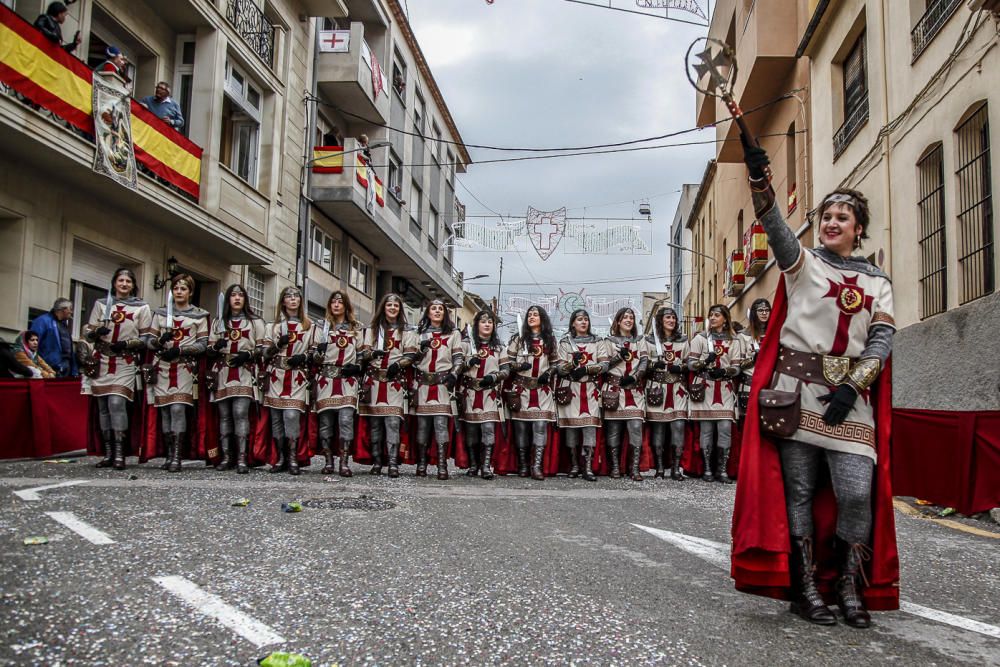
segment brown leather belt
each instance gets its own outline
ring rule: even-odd
[[[850,369],[857,360],[849,357],[841,357],[808,353],[781,346],[779,350],[775,371],[806,382],[815,383],[840,384],[845,380]]]
[[[665,384],[672,384],[680,382],[683,380],[682,375],[671,373],[668,371],[654,371],[649,376],[649,380],[653,382]]]
[[[443,372],[431,373],[420,371],[416,375],[417,382],[422,385],[436,385],[443,384],[449,374],[448,372]]]
[[[333,379],[342,377],[343,367],[328,363],[320,365],[319,373],[323,378]]]
[[[537,378],[518,375],[514,375],[512,379],[513,383],[528,390],[534,390],[540,388],[541,386],[538,381]]]
[[[462,376],[462,387],[467,390],[479,391],[488,387],[481,386],[481,383],[482,378],[476,378],[468,376]]]

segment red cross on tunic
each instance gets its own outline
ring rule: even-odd
[[[667,383],[665,389],[665,393],[664,410],[669,410],[675,408],[674,395],[675,386],[679,386],[679,383]],[[672,343],[663,343],[662,348],[661,355],[667,363],[673,362],[675,358]]]
[[[337,333],[336,346],[338,351],[335,363],[337,367],[343,367],[348,347],[352,339],[342,333]],[[342,396],[344,392],[343,387],[343,381],[341,377],[334,378],[332,391],[335,396]]]
[[[445,343],[440,332],[433,332],[431,338],[431,344],[430,348],[431,352],[431,357],[428,366],[428,372],[433,373],[437,372],[437,367],[439,351]],[[439,388],[437,384],[428,385],[427,401],[439,401]]]
[[[541,373],[541,360],[544,353],[544,348],[542,342],[538,340],[530,341],[530,353],[532,356],[532,362],[531,377],[537,378]],[[539,389],[530,389],[528,408],[540,408]]]
[[[191,331],[191,327],[184,327],[184,320],[180,319],[174,318],[172,327],[174,347],[180,347],[181,341],[190,336]],[[178,378],[179,360],[174,360],[170,362],[168,374],[169,380],[168,388],[178,388]]]
[[[836,356],[841,356],[846,352],[849,342],[849,330],[852,318],[863,310],[872,311],[874,297],[865,294],[864,289],[858,285],[859,275],[845,276],[842,283],[837,283],[828,278],[829,288],[822,298],[834,298],[840,312],[833,344],[829,355]]]
[[[121,329],[121,324],[126,320],[130,320],[134,321],[134,313],[130,312],[121,304],[115,304],[115,310],[105,316],[114,324],[111,336],[111,343],[118,342]],[[113,375],[117,369],[117,356],[111,355],[108,360],[108,374]]]
[[[623,343],[623,348],[629,351],[630,355],[629,359],[625,361],[625,375],[631,375],[633,366],[633,359],[637,359],[637,354],[633,354],[631,350],[631,343],[627,341]],[[622,388],[625,398],[625,407],[636,407],[636,404],[631,388]]]
[[[394,339],[397,330],[393,329],[385,332],[383,348],[387,353],[382,357],[380,366],[382,370],[386,370],[390,364],[391,351],[399,346],[399,342]],[[389,381],[378,381],[378,390],[376,398],[376,403],[389,403],[388,394]]]
[[[240,326],[243,320],[232,320],[226,334],[231,342],[230,345],[230,354],[237,354],[239,351],[240,342],[244,335],[244,331]],[[234,382],[238,382],[240,378],[240,369],[234,366],[229,368],[226,383]]]
[[[722,357],[728,354],[729,346],[726,342],[720,341],[713,342],[715,352],[717,356],[714,362],[714,368],[721,368]],[[728,382],[728,379],[720,379],[714,380],[714,384],[712,404],[723,404],[722,391],[723,383]]]
[[[588,397],[589,391],[588,383],[585,378],[580,384],[580,414],[591,414]],[[580,359],[579,366],[586,367],[594,358],[593,354],[588,351],[586,345],[577,345]]]
[[[486,361],[493,353],[488,344],[480,344],[478,357],[481,362],[477,368],[476,377],[478,381],[485,376]],[[472,409],[476,410],[480,410],[484,409],[484,398],[487,390],[479,389],[474,391],[474,396]]]
[[[282,389],[280,396],[284,397],[291,396],[293,379],[297,380],[297,384],[301,385],[303,381],[300,377],[301,373],[297,373],[294,369],[284,369]],[[288,353],[287,357],[293,356],[295,345],[298,341],[302,339],[301,333],[297,331],[298,323],[293,323],[289,322],[287,325],[287,332],[289,339]]]

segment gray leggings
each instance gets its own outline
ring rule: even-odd
[[[849,543],[867,543],[871,526],[871,494],[874,462],[869,458],[861,455],[828,450],[794,440],[784,440],[779,443],[779,447],[790,532],[794,537],[805,537],[813,535],[813,499],[815,495],[818,477],[824,456],[829,469],[837,507],[837,536]]]
[[[495,444],[495,436],[496,422],[483,422],[479,423],[465,422],[464,427],[466,442],[472,445],[480,443],[491,446]]]
[[[537,447],[544,447],[546,443],[548,423],[540,420],[530,421],[523,421],[515,420],[514,424],[517,448],[521,450],[527,450],[531,444]]]
[[[184,404],[171,404],[171,405],[160,407],[159,412],[161,424],[161,432],[177,434],[187,432],[187,406]]]
[[[128,429],[128,423],[127,400],[120,396],[116,395],[98,396],[99,419],[99,423],[101,431],[110,431],[123,432]]]
[[[219,418],[219,435],[225,437],[234,433],[239,437],[248,437],[250,428],[249,421],[250,397],[234,397],[216,402]]]
[[[628,420],[607,420],[604,422],[606,435],[608,442],[614,445],[621,445],[623,425],[627,428],[630,448],[634,449],[641,448],[642,440],[642,420],[638,419],[630,419]]]
[[[428,444],[430,437],[432,426],[436,443],[440,444],[449,442],[450,437],[449,430],[449,417],[446,415],[428,415],[424,416],[419,416],[417,430],[417,444]]]
[[[685,433],[685,420],[680,419],[669,422],[651,422],[651,437],[654,450],[659,449],[665,449],[668,426],[671,440],[670,444],[675,456],[679,458],[683,453]]]
[[[583,447],[589,449],[594,449],[596,446],[596,436],[597,428],[593,426],[578,428],[567,428],[563,430],[565,440],[567,447],[574,448],[580,444],[580,436],[582,432]]]
[[[719,450],[729,450],[731,446],[731,436],[732,422],[728,420],[709,420],[698,422],[701,428],[700,437],[700,443],[702,450],[710,454],[713,448],[713,444],[717,446]],[[718,437],[716,442],[716,432]]]
[[[334,410],[329,409],[319,413],[319,439],[333,439],[334,435],[334,424],[336,421],[338,435],[341,442],[349,446],[353,442],[355,429],[354,428],[354,408],[350,407],[345,407]]]
[[[286,438],[298,440],[300,433],[300,420],[301,414],[298,410],[290,409],[286,409],[270,408],[272,437],[276,439]]]
[[[385,442],[391,445],[400,445],[400,437],[402,418],[397,416],[372,416],[368,418],[370,434],[370,441],[373,448],[381,443]]]

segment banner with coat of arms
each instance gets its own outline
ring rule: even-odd
[[[127,90],[114,78],[95,74],[92,83],[92,103],[95,137],[95,151],[93,169],[96,173],[105,175],[125,187],[135,190],[137,186],[137,171],[131,123],[131,98]]]

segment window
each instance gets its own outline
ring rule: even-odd
[[[227,61],[223,110],[223,127],[220,156],[222,163],[233,171],[242,179],[252,186],[256,186],[258,170],[262,93],[237,66]]]
[[[422,203],[422,193],[417,183],[414,180],[411,184],[411,192],[409,205],[410,215],[410,230],[414,235],[418,236],[422,227],[420,215]]]
[[[911,62],[915,61],[959,6],[964,3],[960,0],[925,0],[922,4],[925,11],[911,31],[912,55]]]
[[[435,163],[440,163],[442,150],[442,133],[436,122],[432,122],[432,131],[434,143],[431,153]]]
[[[247,267],[246,286],[248,303],[255,313],[264,317],[264,312],[265,276],[260,272],[252,268]]]
[[[446,153],[446,163],[444,167],[446,180],[450,183],[453,183],[455,168],[455,156],[449,148]]]
[[[365,294],[369,294],[371,268],[369,264],[352,253],[349,281],[350,286]]]
[[[339,242],[325,233],[322,229],[313,224],[310,257],[312,261],[326,270],[332,273],[338,273],[337,268],[337,259],[339,252]]]
[[[947,290],[944,181],[943,166],[943,150],[940,144],[922,158],[917,164],[919,196],[918,211],[920,226],[920,252],[921,320],[946,310]]]
[[[869,113],[865,38],[866,34],[862,31],[843,62],[843,124],[834,136],[834,158],[839,156],[868,119]]]
[[[425,104],[423,99],[418,94],[415,98],[414,114],[413,115],[415,131],[423,138],[425,131],[424,123],[425,113]]]
[[[958,225],[957,234],[959,265],[959,303],[963,304],[995,291],[993,218],[992,209],[992,189],[990,163],[990,146],[987,103],[982,103],[971,115],[956,128],[958,157],[957,162]]]
[[[388,185],[389,193],[398,200],[402,199],[401,181],[402,173],[401,161],[390,148],[389,154],[388,167]]]
[[[193,87],[193,80],[196,44],[194,38],[190,36],[178,37],[177,60],[178,64],[175,69],[174,88],[171,94],[180,106],[184,120],[184,124],[179,130],[184,136],[189,136]]]
[[[438,244],[438,221],[439,217],[437,212],[433,205],[430,205],[428,219],[428,229],[429,247],[431,248],[432,252],[436,257],[436,251]]]
[[[399,97],[400,101],[405,105],[405,91],[407,75],[407,71],[404,60],[399,52],[395,50],[392,67],[392,88]]]

